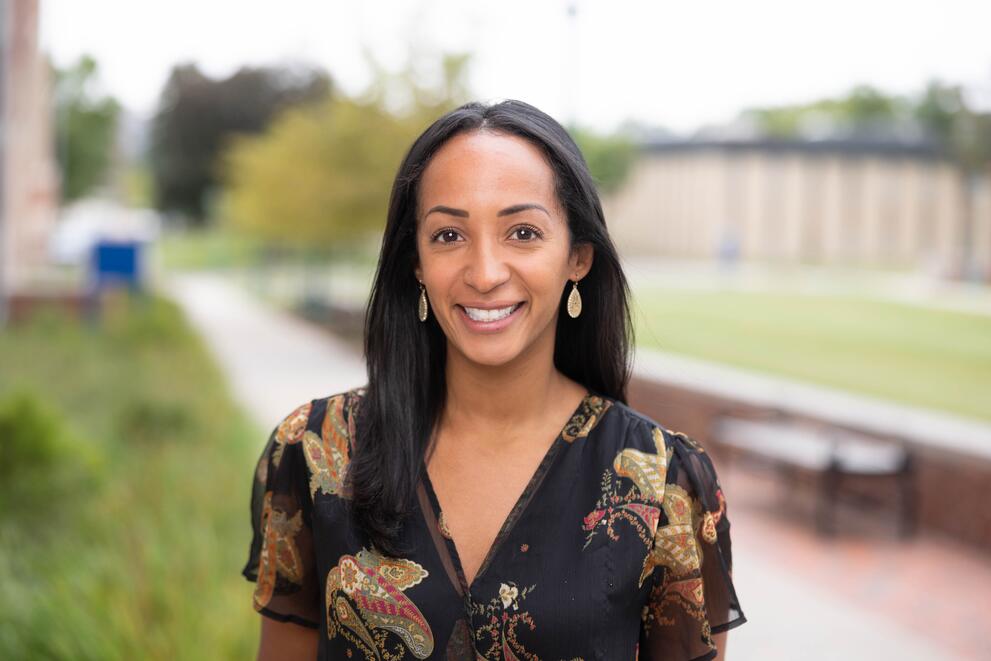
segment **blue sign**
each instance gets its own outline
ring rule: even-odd
[[[136,241],[128,242],[99,242],[94,245],[93,252],[93,272],[96,289],[102,289],[109,285],[124,286],[135,289],[140,288],[141,282],[141,243]]]

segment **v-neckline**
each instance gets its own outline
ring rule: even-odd
[[[543,457],[496,534],[470,584],[468,583],[455,542],[449,531],[445,534],[442,528],[441,535],[445,542],[448,554],[455,568],[462,593],[467,597],[486,570],[532,499],[565,442],[564,436],[566,431],[575,427],[575,423],[586,411],[586,403],[595,396],[590,392],[586,393],[546,451]],[[443,510],[424,464],[421,480],[429,500],[437,526],[441,527]]]

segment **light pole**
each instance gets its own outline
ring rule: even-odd
[[[564,95],[564,114],[567,120],[569,130],[576,128],[576,105],[577,87],[580,76],[578,69],[578,45],[577,24],[578,0],[567,0],[566,5],[568,47],[564,50],[567,54],[564,64],[564,74],[562,78],[565,86]]]

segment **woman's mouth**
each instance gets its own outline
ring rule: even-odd
[[[468,316],[474,321],[487,322],[497,321],[508,316],[518,308],[521,303],[502,308],[492,309],[487,309],[475,308],[464,306],[463,307]]]
[[[524,301],[515,304],[499,308],[488,309],[457,305],[463,319],[468,327],[477,331],[495,331],[500,330],[509,324],[517,316],[517,312],[523,307]]]

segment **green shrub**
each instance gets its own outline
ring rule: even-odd
[[[219,372],[173,303],[153,297],[119,295],[108,303],[96,324],[69,319],[19,325],[0,333],[0,408],[3,412],[0,488],[8,499],[0,507],[0,659],[185,659],[194,660],[248,658],[257,644],[257,615],[250,606],[250,585],[239,576],[250,538],[245,512],[257,447],[260,434],[232,404]]]
[[[27,391],[17,391],[0,400],[0,518],[14,517],[21,508],[17,505],[29,505],[34,514],[47,505],[55,505],[63,498],[93,486],[99,469],[100,457],[98,451],[84,440],[69,432],[60,415],[44,403],[40,397]]]
[[[18,392],[0,401],[0,484],[7,484],[15,475],[28,471],[44,471],[56,463],[63,446],[60,440],[62,432],[59,421],[52,412],[44,410],[37,398],[27,392]]]
[[[161,346],[172,346],[189,338],[190,334],[174,304],[163,299],[138,292],[134,293],[127,290],[111,290],[103,294],[99,305],[101,326],[112,341],[125,344],[120,348],[139,349]]]
[[[141,396],[131,398],[124,403],[118,413],[118,435],[123,442],[150,442],[183,441],[192,437],[191,431],[196,428],[196,423],[190,410],[179,403],[154,400]]]

